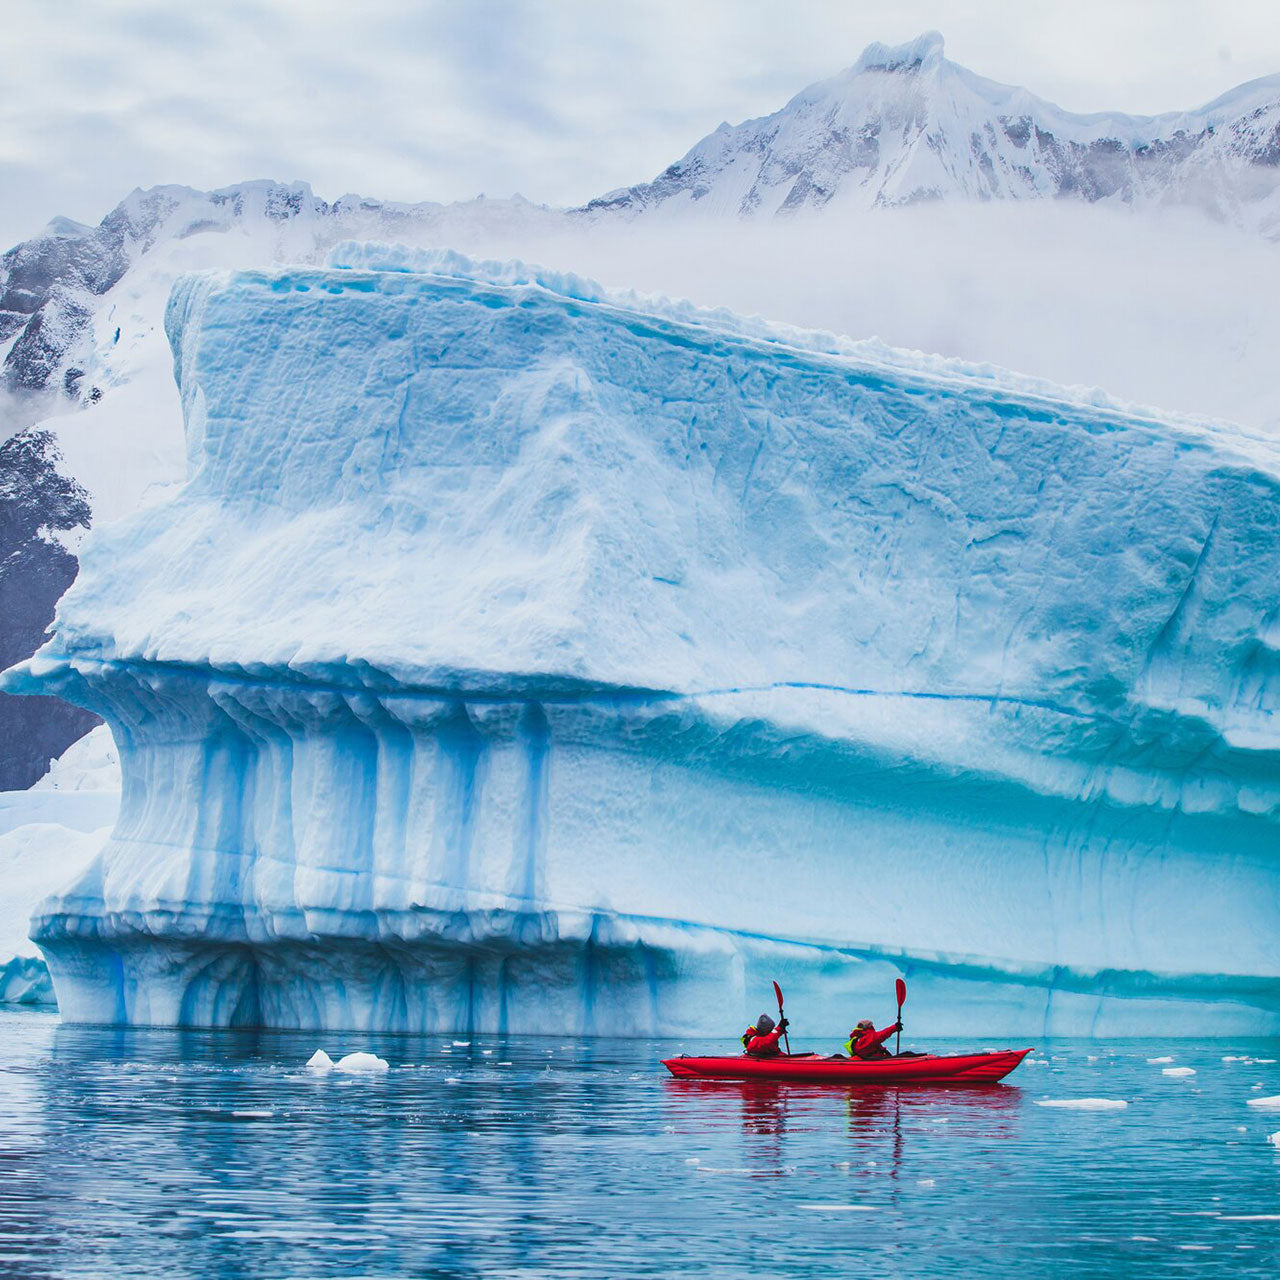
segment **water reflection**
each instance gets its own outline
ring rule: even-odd
[[[740,1276],[743,1244],[766,1232],[792,1278],[845,1271],[856,1242],[861,1266],[892,1276],[1162,1275],[1175,1255],[1182,1274],[1219,1274],[1273,1276],[1280,1228],[1280,1156],[1265,1143],[1267,1124],[1242,1103],[1256,1085],[1280,1094],[1280,1064],[1227,1065],[1205,1052],[1196,1078],[1172,1082],[1145,1061],[1164,1045],[1108,1051],[1067,1046],[1017,1084],[962,1088],[877,1089],[670,1080],[657,1064],[671,1046],[603,1041],[577,1046],[550,1039],[321,1037],[267,1033],[58,1028],[52,1019],[0,1014],[0,1275],[198,1277],[404,1275]],[[386,1077],[311,1076],[302,1065],[319,1044],[333,1053],[372,1048],[393,1063]],[[1033,1106],[1044,1094],[1125,1096],[1127,1112],[1063,1112]],[[1259,1045],[1257,1060],[1280,1058]]]

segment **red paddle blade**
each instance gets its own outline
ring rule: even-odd
[[[895,985],[896,989],[896,997],[899,1008],[905,1003],[907,992],[906,983],[902,978],[898,978]]]
[[[779,985],[775,980],[772,984],[776,995],[779,1008],[781,1012],[783,1006],[783,995]]]

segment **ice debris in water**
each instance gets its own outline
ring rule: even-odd
[[[1037,1100],[1035,1105],[1050,1108],[1074,1109],[1081,1110],[1118,1110],[1126,1108],[1130,1104],[1125,1100],[1089,1097],[1085,1098]]]
[[[1247,1100],[1247,1105],[1261,1109],[1274,1110],[1280,1110],[1280,1095],[1271,1095]]]
[[[1196,1075],[1195,1069],[1187,1067],[1173,1067],[1163,1069],[1162,1074],[1169,1077],[1186,1077]]]
[[[471,1041],[454,1040],[452,1043],[452,1047],[457,1047],[461,1048],[470,1047]]]
[[[334,1069],[339,1072],[354,1074],[370,1074],[386,1072],[389,1068],[387,1061],[371,1053],[365,1052],[355,1052],[344,1056],[336,1063]]]
[[[1147,1058],[1148,1064],[1159,1064],[1172,1063],[1175,1059],[1170,1056]]]
[[[1249,1061],[1247,1057],[1239,1056],[1232,1056],[1224,1056],[1220,1059],[1224,1063],[1245,1062]]]
[[[332,1070],[335,1064],[328,1054],[322,1049],[317,1049],[306,1064],[306,1068],[313,1071],[324,1072]]]

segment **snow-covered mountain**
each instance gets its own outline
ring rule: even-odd
[[[997,84],[945,59],[942,36],[933,31],[904,46],[871,45],[852,68],[802,91],[777,113],[734,126],[725,123],[650,183],[622,189],[590,202],[592,212],[644,213],[698,208],[714,216],[770,216],[841,203],[861,207],[904,205],[927,200],[1072,198],[1143,203],[1187,203],[1280,237],[1280,75],[1254,80],[1195,110],[1144,118],[1115,113],[1071,114],[1021,88]]]
[[[132,192],[94,228],[57,217],[42,235],[16,246],[0,257],[0,343],[6,343],[2,383],[11,393],[36,392],[55,387],[69,395],[97,401],[103,388],[83,384],[102,335],[94,331],[96,300],[108,295],[127,274],[168,243],[214,234],[233,243],[232,256],[309,262],[339,240],[354,238],[393,240],[442,233],[462,222],[496,226],[512,220],[525,227],[550,213],[521,200],[492,201],[478,200],[448,206],[432,203],[400,204],[347,195],[331,203],[315,196],[307,184],[254,181],[211,192],[170,185]],[[108,338],[112,347],[120,341],[119,330]],[[109,310],[106,322],[118,318]]]

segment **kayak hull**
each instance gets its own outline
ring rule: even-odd
[[[997,1082],[1014,1070],[1032,1049],[1025,1049],[962,1055],[922,1055],[917,1057],[870,1060],[833,1059],[807,1055],[756,1058],[743,1055],[728,1057],[681,1057],[664,1060],[663,1064],[676,1078],[782,1081],[844,1085],[853,1084],[895,1085],[982,1084]]]

